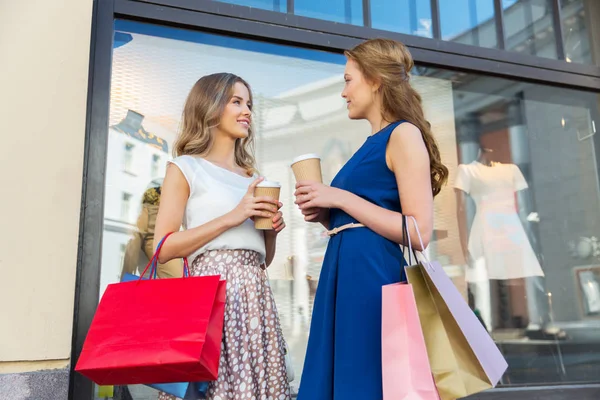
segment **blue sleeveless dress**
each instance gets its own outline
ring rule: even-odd
[[[298,400],[346,400],[351,399],[382,400],[381,345],[381,312],[382,286],[405,280],[403,267],[405,263],[400,246],[365,227],[345,230],[330,238],[324,260],[315,300],[307,352],[298,396]],[[400,121],[389,125],[368,139],[344,166],[332,182],[332,186],[351,192],[377,205],[393,211],[402,212],[395,175],[388,168],[386,162],[386,147],[393,129],[404,121]],[[340,209],[331,209],[330,214],[330,229],[357,221]]]

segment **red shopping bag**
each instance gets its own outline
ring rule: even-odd
[[[112,284],[108,286],[99,304],[89,330],[75,370],[100,385],[115,385],[205,381],[216,380],[219,363],[225,303],[225,281],[220,281],[220,276],[188,277],[179,278],[142,280]],[[147,268],[151,265],[154,270],[162,244],[168,235],[162,241]]]
[[[382,287],[382,374],[383,396],[384,400],[439,400],[439,396],[434,382],[422,331],[413,290],[411,284],[389,284]]]

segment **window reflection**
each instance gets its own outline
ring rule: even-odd
[[[287,0],[215,0],[224,3],[246,6],[267,10],[281,12],[287,12]]]
[[[152,154],[151,171],[151,176],[154,177],[158,176],[159,174],[160,165],[161,161],[161,157],[159,155],[155,154],[153,156]]]
[[[435,68],[417,67],[411,79],[415,89],[422,95],[425,111],[438,141],[442,158],[450,171],[450,182],[435,200],[434,236],[428,250],[429,258],[439,261],[506,356],[510,367],[502,382],[503,386],[596,381],[600,361],[600,244],[597,239],[600,232],[597,150],[598,103],[594,94]],[[313,306],[328,238],[320,226],[305,223],[298,209],[293,206],[294,179],[288,164],[298,154],[317,152],[322,158],[324,181],[329,183],[369,134],[367,122],[348,120],[342,97],[344,59],[343,55],[129,22],[116,21],[116,37],[129,39],[115,41],[112,70],[109,139],[107,159],[101,286],[119,281],[122,272],[140,273],[152,251],[153,230],[165,168],[176,134],[182,107],[191,85],[204,74],[225,70],[241,75],[253,86],[258,167],[262,175],[281,183],[287,227],[279,237],[276,257],[268,273],[297,374],[293,389],[299,385]],[[115,398],[156,399],[156,392],[142,384],[115,389]],[[182,266],[178,261],[160,268],[162,276],[175,276]]]
[[[432,34],[431,2],[427,1],[411,0],[392,1],[386,0],[370,0],[371,14],[371,24],[373,28],[419,36],[431,38]]]
[[[563,30],[565,52],[566,60],[569,62],[593,64],[593,60],[590,43],[590,26],[591,28],[590,11],[591,7],[599,7],[598,3],[590,0],[561,0],[561,14]]]
[[[363,17],[362,0],[329,0],[325,1],[319,0],[294,0],[294,14],[314,18],[348,24],[359,25],[363,25]]]
[[[131,208],[131,202],[132,194],[124,192],[123,192],[122,196],[121,211],[121,217],[124,222],[128,222],[130,218]]]
[[[497,47],[497,39],[496,26],[494,16],[494,0],[439,0],[441,30],[443,39],[460,43],[465,44],[491,48]]]
[[[130,143],[126,143],[124,148],[123,163],[123,170],[130,173],[133,173],[133,165],[134,149],[134,145]]]
[[[556,38],[553,26],[553,15],[552,0],[503,0],[506,49],[526,54],[550,58],[557,58],[556,43]]]

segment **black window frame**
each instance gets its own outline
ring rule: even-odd
[[[496,21],[499,49],[487,49],[439,40],[440,34],[438,0],[431,0],[434,39],[424,38],[369,28],[370,16],[368,12],[364,15],[365,26],[352,26],[293,15],[294,0],[287,0],[288,13],[281,13],[207,0],[94,0],[90,54],[82,195],[74,309],[69,399],[86,400],[94,398],[93,383],[73,370],[98,303],[100,282],[106,166],[108,136],[114,19],[124,19],[223,34],[339,53],[368,38],[387,37],[402,41],[409,47],[416,62],[423,65],[502,77],[600,93],[600,66],[577,64],[504,51],[504,30],[501,0],[495,0]],[[600,398],[600,384],[588,384],[500,388],[476,395],[471,399],[496,400],[510,397],[514,400],[557,400],[567,398],[582,400],[595,400]],[[559,0],[553,0],[555,4],[555,33],[562,39]],[[557,39],[558,53],[564,55],[562,41]],[[363,0],[363,5],[368,10],[370,0]]]

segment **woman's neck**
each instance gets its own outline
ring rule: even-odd
[[[234,171],[239,169],[235,159],[235,140],[231,138],[220,135],[215,132],[214,135],[214,140],[211,148],[204,158],[224,168]]]
[[[367,119],[371,126],[371,131],[372,129],[371,136],[377,133],[387,126],[392,122],[386,120],[383,116],[379,108],[375,108],[368,114]]]

